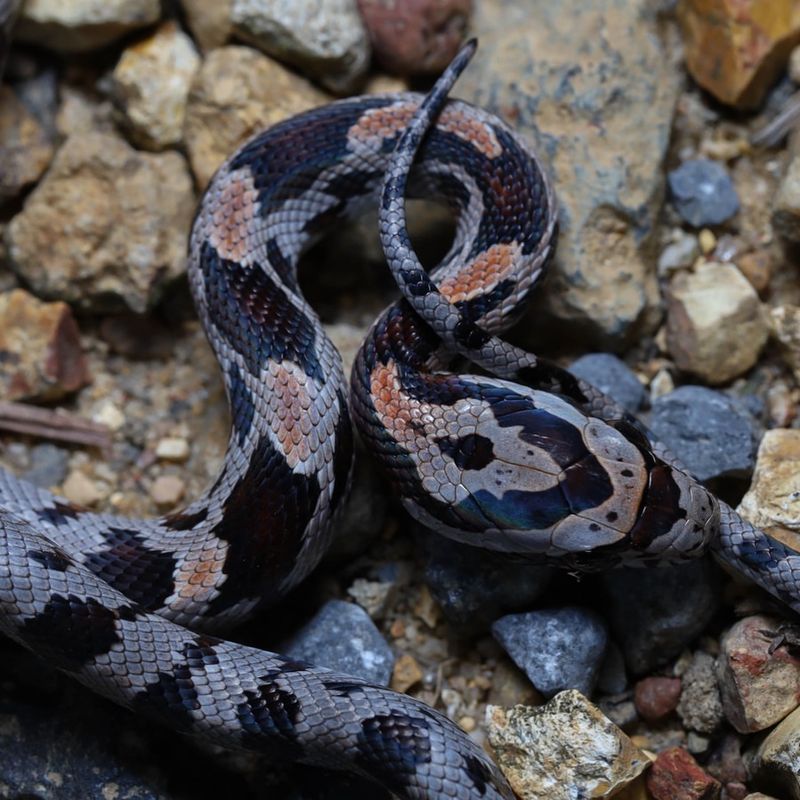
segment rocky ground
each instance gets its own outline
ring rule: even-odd
[[[0,395],[17,405],[0,405],[0,463],[86,507],[149,516],[174,509],[203,490],[218,469],[229,424],[220,378],[191,306],[184,274],[185,242],[196,201],[215,168],[245,138],[265,125],[343,94],[427,87],[468,30],[480,37],[480,51],[455,92],[498,113],[533,141],[549,163],[561,204],[562,237],[549,280],[512,338],[571,367],[636,413],[710,486],[748,518],[800,549],[800,249],[800,139],[793,124],[800,107],[800,13],[792,0],[527,0],[412,0],[396,6],[377,0],[270,3],[257,0],[114,0],[27,0],[20,12],[0,94]],[[634,800],[800,798],[800,655],[774,635],[788,614],[765,594],[706,560],[678,567],[577,577],[465,549],[421,531],[400,510],[362,452],[352,498],[333,552],[306,586],[233,636],[372,679],[426,700],[492,749],[521,798],[619,797]],[[5,640],[0,643],[0,796],[12,798],[376,798],[380,793],[353,780],[199,747],[102,702]],[[300,281],[349,364],[370,321],[396,293],[382,263],[372,218],[331,236],[305,258]],[[431,263],[447,249],[448,215],[418,204],[413,215],[415,242]]]

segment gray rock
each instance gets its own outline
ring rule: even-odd
[[[674,272],[691,266],[700,254],[699,243],[695,235],[684,233],[664,247],[658,259],[657,267],[659,276],[669,278]]]
[[[64,53],[79,53],[103,47],[129,33],[152,24],[159,19],[161,8],[160,0],[105,0],[99,3],[94,0],[39,0],[23,4],[14,34],[19,40]]]
[[[66,450],[49,443],[44,443],[34,446],[31,450],[31,467],[20,477],[40,487],[47,489],[61,484],[66,478],[69,454]]]
[[[167,800],[167,781],[158,764],[158,756],[148,739],[148,726],[76,685],[63,680],[43,662],[5,642],[0,645],[2,664],[0,679],[0,797],[10,800],[83,800],[87,798],[119,797],[134,800]],[[156,726],[149,726],[157,738],[161,732]]]
[[[685,221],[696,228],[721,224],[735,215],[740,207],[738,195],[732,181],[725,168],[717,162],[704,158],[685,161],[680,167],[668,173],[668,182],[673,206]]]
[[[677,707],[677,713],[687,729],[703,734],[712,734],[719,728],[724,716],[715,666],[715,658],[707,652],[697,651],[681,677],[682,684],[680,700]]]
[[[605,353],[593,353],[580,357],[570,365],[569,372],[593,385],[615,400],[627,410],[634,414],[644,405],[647,395],[645,388],[627,364],[613,354]]]
[[[649,425],[654,434],[677,456],[682,460],[696,477],[702,481],[720,477],[747,477],[752,473],[759,439],[759,430],[756,421],[741,402],[717,391],[699,386],[683,386],[670,393],[654,400]]]
[[[462,634],[476,634],[484,632],[492,622],[502,615],[531,605],[547,587],[553,574],[553,569],[512,561],[500,554],[463,545],[432,533],[426,533],[428,557],[424,577],[431,592],[449,623]]]
[[[492,625],[492,634],[536,687],[547,699],[566,689],[576,689],[588,697],[592,692],[607,644],[607,631],[603,620],[594,612],[578,607],[555,608],[505,616]]]
[[[352,89],[365,74],[369,65],[370,53],[369,38],[354,0],[244,0],[232,0],[231,13],[234,34],[279,60],[291,64],[336,92],[345,92]]]
[[[713,616],[719,603],[718,574],[712,562],[706,558],[691,562],[648,569],[632,568],[608,571],[599,578],[607,593],[609,620],[613,637],[620,644],[629,670],[636,675],[642,675],[669,661],[680,653],[684,647],[703,631]]]
[[[281,648],[281,652],[295,659],[302,660],[343,673],[356,676],[381,685],[388,685],[391,677],[395,659],[391,649],[364,609],[355,604],[332,599],[322,607],[312,619]]]
[[[541,329],[542,320],[553,322],[556,335],[578,338],[603,349],[617,349],[658,325],[659,305],[652,240],[663,195],[663,160],[669,140],[672,115],[682,77],[649,0],[626,0],[623,13],[620,0],[526,0],[484,0],[476,4],[472,28],[480,34],[480,47],[475,60],[459,81],[457,94],[508,119],[515,129],[532,140],[555,178],[562,225],[558,248],[547,285],[531,313],[531,328]]]

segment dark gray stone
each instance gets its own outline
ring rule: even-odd
[[[133,716],[60,677],[46,663],[4,641],[0,645],[0,797],[10,800],[84,800],[88,798],[118,797],[133,800],[168,800],[167,779],[157,763],[156,751],[147,738],[147,727]],[[151,726],[156,736],[163,731],[157,726]]]
[[[52,444],[44,443],[31,447],[31,466],[21,477],[39,487],[47,489],[61,484],[65,478],[67,473],[69,455],[67,451]]]
[[[704,630],[716,611],[719,601],[719,574],[714,564],[706,557],[688,563],[649,568],[632,568],[612,570],[601,574],[600,579],[608,598],[607,609],[613,638],[621,647],[629,670],[635,675],[645,674],[666,663],[676,656],[697,636]]]
[[[302,660],[343,673],[363,678],[373,683],[387,686],[391,677],[395,659],[391,649],[366,612],[358,605],[338,600],[331,600],[322,607],[313,618],[280,649],[282,653],[294,659]]]
[[[553,574],[553,569],[514,561],[501,554],[461,544],[430,532],[425,532],[428,557],[424,575],[425,581],[448,622],[462,634],[471,635],[485,632],[494,620],[504,614],[530,606],[547,587]]]
[[[624,658],[620,649],[613,641],[608,643],[605,655],[598,674],[597,685],[598,690],[609,695],[617,695],[623,693],[628,687]]]
[[[722,477],[747,477],[752,473],[760,435],[759,426],[742,402],[720,392],[700,386],[683,386],[653,401],[649,425],[652,431],[690,470],[701,481]]]
[[[738,212],[740,205],[736,190],[725,168],[717,162],[703,158],[686,161],[667,175],[673,205],[682,218],[692,226],[698,228],[711,225],[718,225],[728,220]]]
[[[647,395],[645,388],[627,364],[616,356],[608,353],[593,353],[580,357],[570,365],[569,372],[591,384],[609,396],[634,415],[645,403]]]
[[[589,697],[594,687],[607,644],[607,633],[605,623],[595,612],[577,607],[555,608],[505,616],[492,624],[492,633],[519,667],[525,672],[535,687],[547,698],[567,689],[576,689]]]

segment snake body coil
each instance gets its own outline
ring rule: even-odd
[[[446,718],[411,697],[211,636],[285,593],[312,570],[327,547],[331,518],[344,500],[352,457],[351,427],[341,359],[298,289],[295,268],[303,248],[338,222],[379,201],[383,247],[404,297],[381,314],[359,352],[352,378],[351,404],[358,429],[412,514],[430,527],[465,542],[582,569],[677,560],[699,555],[706,546],[797,609],[800,605],[798,557],[721,505],[636,423],[597,390],[496,337],[518,318],[555,245],[556,211],[551,187],[526,143],[491,114],[445,96],[475,47],[468,44],[429,95],[368,96],[341,101],[280,123],[247,143],[217,172],[202,201],[190,238],[189,277],[200,317],[223,371],[234,422],[224,463],[214,486],[182,512],[150,522],[92,513],[4,473],[0,474],[0,630],[114,701],[185,731],[230,746],[271,752],[287,759],[351,770],[375,779],[405,798],[512,798],[511,790],[487,755]],[[443,261],[429,277],[413,253],[404,224],[405,195],[440,198],[457,214],[456,240]],[[446,373],[454,354],[465,356],[491,376]]]

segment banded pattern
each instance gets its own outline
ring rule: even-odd
[[[557,210],[549,181],[525,142],[488,113],[446,97],[475,48],[468,44],[426,98],[411,93],[343,100],[280,123],[247,143],[216,173],[198,211],[190,241],[189,277],[198,312],[223,371],[233,422],[223,468],[208,492],[181,512],[150,522],[92,513],[4,473],[0,475],[0,629],[105,696],[182,731],[233,747],[264,750],[285,759],[351,770],[380,782],[402,798],[511,800],[511,789],[486,754],[452,723],[416,700],[360,681],[210,636],[285,593],[312,571],[328,544],[331,520],[345,498],[352,457],[352,433],[341,359],[297,286],[296,265],[303,250],[333,225],[377,202],[383,246],[403,296],[379,317],[357,356],[349,398],[360,433],[395,485],[407,509],[432,529],[472,544],[585,570],[625,563],[649,564],[698,556],[706,546],[800,611],[800,558],[739,518],[700,486],[660,444],[600,392],[555,367],[496,338],[519,314],[555,247]],[[405,227],[405,196],[439,197],[458,217],[453,245],[441,264],[428,276],[414,253]],[[445,370],[456,353],[467,357],[485,373],[456,375]]]

